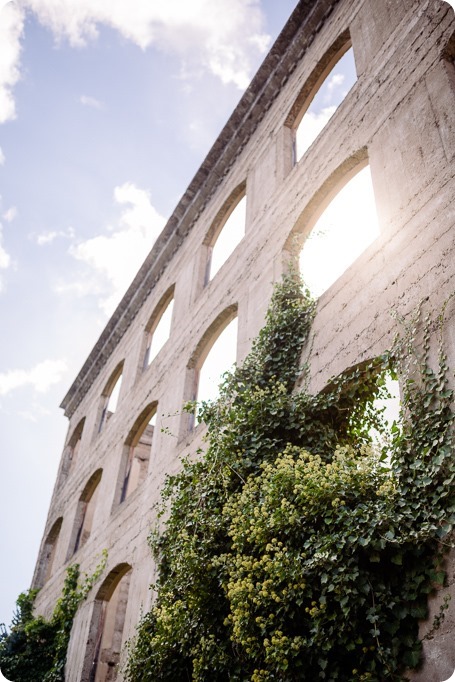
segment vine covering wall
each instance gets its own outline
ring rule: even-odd
[[[0,669],[5,677],[12,682],[64,682],[67,653],[73,622],[79,605],[86,599],[92,587],[103,571],[107,560],[107,553],[104,551],[102,560],[91,576],[80,574],[79,567],[76,563],[68,567],[61,595],[49,620],[34,614],[34,603],[39,590],[30,590],[20,595],[17,601],[17,609],[9,633],[4,632],[0,639]]]
[[[225,376],[219,401],[200,407],[200,417],[207,425],[207,451],[197,461],[185,460],[180,473],[167,479],[161,508],[162,530],[152,534],[149,541],[160,568],[154,605],[141,621],[124,674],[128,682],[196,680],[349,680],[356,681],[403,680],[406,669],[418,666],[422,657],[417,625],[427,614],[428,595],[444,582],[443,558],[454,523],[453,397],[441,341],[435,368],[430,367],[430,331],[436,323],[418,311],[415,319],[407,323],[392,349],[380,357],[337,378],[320,395],[294,391],[302,348],[310,332],[315,304],[294,277],[287,277],[275,290],[265,325],[243,365]],[[401,421],[388,428],[375,401],[387,395],[385,377],[390,373],[399,375],[402,392]]]

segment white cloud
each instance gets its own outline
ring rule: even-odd
[[[141,0],[118,0],[112,3],[104,0],[44,0],[24,0],[24,4],[36,14],[40,22],[50,28],[58,40],[67,39],[73,46],[80,46],[97,37],[99,24],[107,25],[116,30],[143,49],[153,45],[161,50],[179,55],[183,62],[200,65],[221,79],[223,83],[233,83],[240,88],[246,87],[251,76],[253,58],[265,52],[270,42],[269,37],[262,32],[263,17],[258,0],[219,0],[215,3],[211,0],[168,0],[164,2],[145,2]]]
[[[340,91],[341,86],[345,83],[346,77],[344,73],[338,72],[331,75],[321,89],[324,93],[323,101],[327,107],[333,105],[338,106],[349,90],[350,84],[347,90]]]
[[[52,415],[51,411],[45,408],[39,403],[35,401],[31,406],[31,410],[22,410],[17,413],[20,417],[27,421],[34,423],[39,423],[43,417]]]
[[[13,206],[3,213],[3,219],[8,222],[11,222],[16,218],[17,214],[17,207]]]
[[[40,246],[51,243],[58,238],[73,239],[75,235],[75,231],[71,226],[67,230],[53,231],[48,231],[35,236],[36,243]]]
[[[102,102],[95,98],[90,96],[82,95],[79,100],[82,105],[97,109],[102,109],[104,105],[103,104]]]
[[[0,123],[15,118],[16,114],[12,88],[16,84],[20,77],[19,65],[21,48],[21,39],[24,23],[24,12],[17,2],[8,2],[0,11]],[[4,160],[3,153],[1,153],[2,164]]]
[[[0,11],[0,123],[15,118],[16,114],[12,90],[20,77],[20,57],[25,11],[32,11],[39,21],[52,31],[57,41],[68,40],[71,45],[80,47],[97,38],[99,25],[109,26],[144,50],[152,45],[164,52],[176,54],[181,62],[181,73],[184,77],[200,75],[202,69],[216,76],[225,84],[233,84],[242,89],[247,87],[259,56],[265,54],[271,38],[262,31],[263,17],[258,0],[192,0],[168,0],[164,2],[146,2],[142,0],[117,0],[113,2],[101,0],[23,0],[8,2]],[[95,98],[83,95],[80,100],[83,105],[99,108],[103,105]],[[0,165],[5,160],[0,149]]]
[[[4,165],[5,161],[5,156],[0,146],[0,165]]]
[[[341,73],[334,73],[330,78],[327,84],[327,89],[330,93],[336,88],[340,86],[344,83],[345,79],[345,75]]]
[[[114,197],[117,204],[129,206],[122,211],[117,227],[109,226],[110,236],[100,235],[74,246],[70,247],[70,254],[90,267],[93,281],[60,284],[57,290],[61,294],[71,292],[80,295],[95,293],[99,295],[99,305],[106,314],[111,314],[141,265],[159,234],[164,226],[165,220],[151,204],[148,193],[131,183],[126,183],[114,189]]]
[[[105,288],[96,279],[96,277],[89,277],[85,276],[84,279],[69,282],[65,281],[59,282],[54,288],[55,293],[62,295],[67,295],[79,298],[92,295],[101,295],[105,292]]]
[[[0,222],[0,270],[5,270],[9,268],[11,264],[11,257],[5,249],[2,244],[3,239],[2,230],[2,226]],[[4,291],[4,284],[2,279],[0,276],[0,292]]]
[[[45,360],[31,369],[27,370],[20,369],[16,370],[10,370],[0,374],[0,395],[6,395],[12,391],[26,386],[30,386],[38,392],[43,393],[47,392],[50,387],[60,381],[67,368],[66,362],[62,360]]]
[[[10,256],[6,251],[0,243],[0,269],[6,269],[10,266],[10,262],[11,262]]]

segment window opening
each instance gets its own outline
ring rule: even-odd
[[[131,572],[129,565],[123,565],[114,570],[106,580],[99,592],[96,599],[92,619],[90,641],[94,643],[88,653],[90,668],[88,678],[89,682],[112,682],[117,679],[118,669],[120,659]]]
[[[174,299],[172,298],[159,318],[158,322],[154,328],[149,332],[145,357],[144,362],[144,367],[148,366],[156,356],[170,336]]]
[[[223,225],[215,241],[209,250],[209,255],[207,264],[206,283],[212,279],[235,249],[245,235],[246,209],[246,195],[244,195],[229,215]]]
[[[122,379],[122,375],[120,375],[116,382],[112,391],[108,399],[106,408],[107,410],[107,419],[115,412],[117,408]]]
[[[127,458],[120,497],[120,503],[124,501],[146,478],[152,446],[154,430],[156,423],[156,405],[150,409],[142,421],[142,424],[130,444],[127,445]],[[127,443],[131,439],[128,438]]]
[[[99,484],[101,477],[102,471],[98,470],[91,478],[80,498],[77,510],[76,519],[76,535],[74,543],[73,554],[86,543],[91,533],[94,515],[96,507],[99,490]]]
[[[318,219],[304,243],[299,260],[300,271],[306,284],[314,296],[319,296],[326,291],[379,235],[379,230],[373,188],[369,166],[367,166],[355,174],[337,194]]]
[[[62,468],[62,477],[67,477],[77,460],[82,437],[82,434],[85,422],[85,416],[77,425],[70,439],[65,453],[64,462]]]
[[[111,385],[111,389],[103,395],[103,405],[99,428],[100,432],[105,424],[115,412],[117,408],[122,381],[122,369],[115,371],[119,372],[117,377]]]
[[[77,439],[74,445],[70,446],[70,462],[71,462],[70,466],[72,466],[75,462],[77,458],[80,446],[81,440],[81,435],[83,434],[80,434]]]
[[[295,161],[298,162],[331,118],[357,79],[353,50],[351,46],[337,62],[318,89],[305,109],[303,116],[295,131]]]
[[[393,377],[392,372],[387,371],[384,378],[385,386],[390,397],[386,398],[378,398],[374,400],[373,405],[374,409],[382,412],[384,425],[386,426],[386,433],[380,433],[375,429],[371,429],[371,435],[378,448],[387,453],[386,465],[390,465],[390,438],[393,430],[401,428],[401,403],[400,388],[398,380]]]
[[[198,402],[202,401],[215,400],[219,394],[219,385],[222,379],[222,374],[232,368],[236,360],[237,348],[238,318],[236,317],[227,325],[215,340],[196,375],[197,386],[195,394]]]
[[[52,574],[59,536],[63,520],[61,516],[53,525],[46,539],[43,550],[40,565],[39,575],[37,581],[37,586],[41,587],[48,581]]]

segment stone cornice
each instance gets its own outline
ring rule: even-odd
[[[235,160],[248,142],[260,122],[337,2],[337,0],[301,0],[297,6],[194,177],[186,190],[143,264],[109,321],[61,404],[66,416],[71,417],[116,346],[132,322],[174,254],[181,246],[197,218],[232,166]]]

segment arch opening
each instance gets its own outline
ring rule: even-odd
[[[94,606],[90,628],[89,640],[86,655],[84,678],[91,682],[112,682],[117,679],[119,665],[123,639],[123,635],[131,574],[131,567],[127,564],[122,564],[110,573],[99,590]]]
[[[304,242],[299,259],[299,267],[303,278],[311,293],[317,297],[321,296],[348,268],[379,235],[379,230],[373,186],[369,166],[367,165],[355,173],[353,177],[344,184],[320,215]]]
[[[199,357],[195,370],[195,384],[194,399],[198,402],[216,400],[219,394],[219,385],[225,372],[231,369],[236,360],[237,352],[238,317],[231,318],[216,336],[212,337],[212,342],[206,345],[203,352]]]
[[[54,565],[58,542],[62,524],[63,518],[59,517],[53,525],[46,538],[40,559],[38,573],[35,583],[36,583],[36,587],[41,588],[50,578],[52,574]]]
[[[99,468],[91,477],[85,487],[80,497],[77,508],[73,537],[72,549],[70,556],[76,553],[80,548],[84,546],[90,536],[92,530],[94,517],[99,493],[99,485],[103,471]]]
[[[161,313],[156,316],[152,316],[152,321],[155,317],[154,323],[152,322],[150,330],[148,330],[147,335],[146,349],[144,359],[144,369],[148,367],[157,355],[170,336],[174,304],[174,299],[171,293],[171,298],[165,303]]]
[[[127,499],[146,478],[152,449],[154,432],[156,424],[157,410],[157,403],[153,403],[144,410],[136,421],[125,443],[124,462],[122,469],[119,503]]]
[[[327,124],[345,98],[357,79],[353,49],[348,39],[332,58],[327,57],[317,68],[310,78],[310,82],[316,81],[306,98],[304,104],[296,118],[294,125],[294,162],[297,163],[302,157]],[[324,67],[324,61],[328,62]]]
[[[101,408],[101,414],[98,431],[100,432],[108,421],[116,411],[118,406],[123,374],[123,361],[114,371],[110,378],[102,395]]]
[[[216,274],[232,253],[243,238],[245,234],[246,214],[246,195],[243,194],[232,210],[228,213],[226,218],[221,223],[220,229],[216,233],[211,245],[209,245],[205,280],[206,284],[213,279]]]
[[[79,421],[68,442],[63,459],[62,468],[60,478],[60,484],[65,480],[74,467],[78,457],[85,421],[85,417]]]

